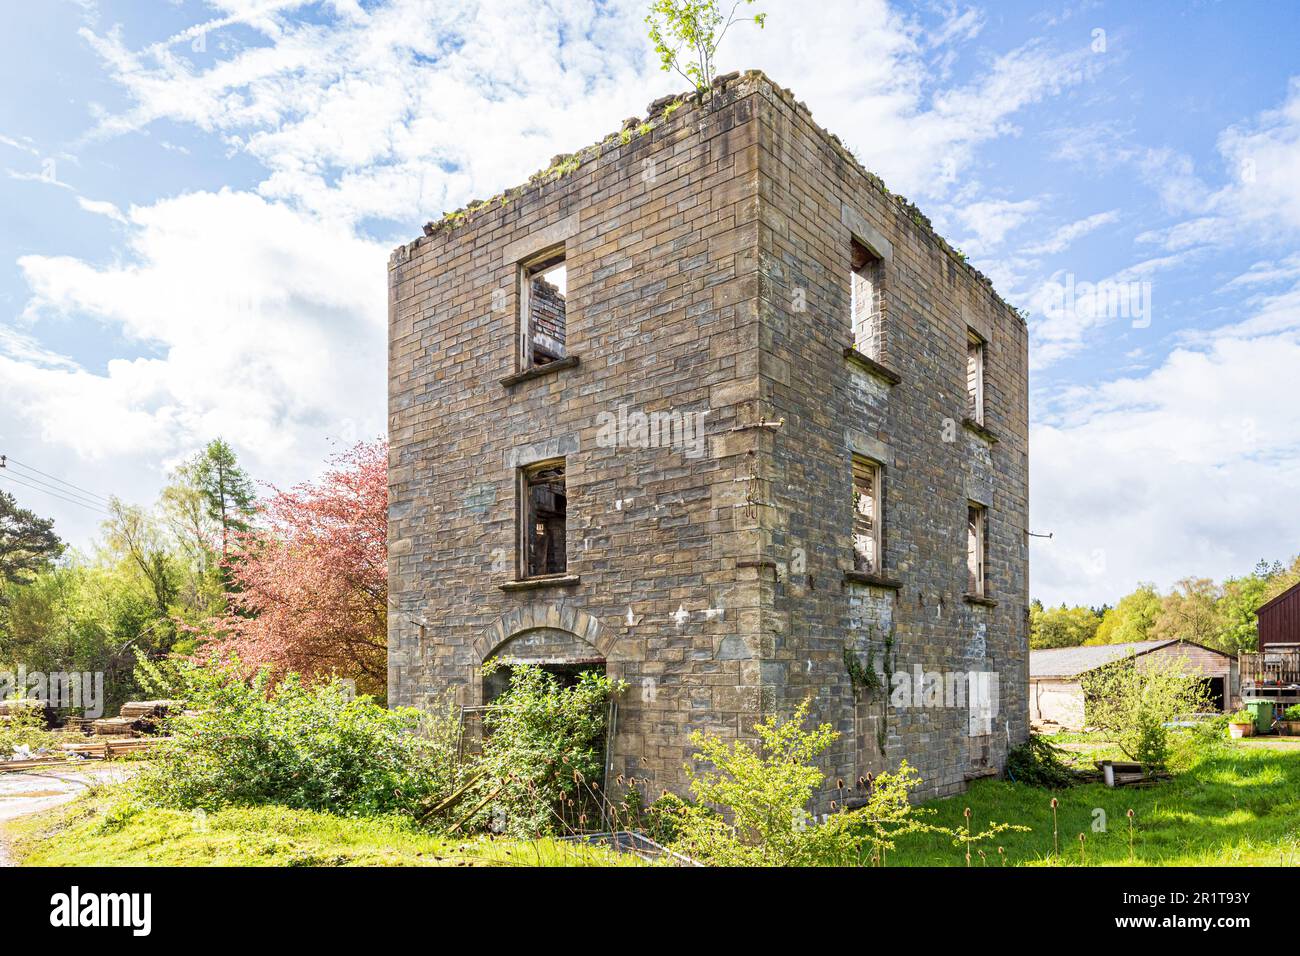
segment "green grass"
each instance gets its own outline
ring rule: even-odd
[[[1030,833],[1005,833],[982,845],[989,865],[1000,865],[997,845],[1005,850],[1005,865],[1080,865],[1079,832],[1086,835],[1086,865],[1200,866],[1205,865],[1300,865],[1300,752],[1230,747],[1207,756],[1173,780],[1146,789],[1108,788],[1101,784],[1090,784],[1053,792],[1003,781],[977,781],[966,794],[928,803],[936,812],[932,821],[946,827],[964,826],[963,809],[972,808],[972,826],[977,832],[991,821],[1015,823],[1032,827]],[[964,851],[940,836],[918,835],[902,838],[887,865],[965,865]],[[1053,854],[1052,795],[1059,799],[1058,815],[1061,853]],[[1128,808],[1135,811],[1134,853],[1130,860]],[[1094,811],[1099,808],[1105,812],[1106,832],[1093,831]],[[973,865],[981,865],[979,855],[972,849]]]
[[[1087,865],[1300,865],[1300,751],[1235,745],[1212,752],[1173,780],[1148,789],[1118,788],[1089,784],[1056,792],[1061,853],[1053,854],[1051,792],[1005,781],[979,781],[968,793],[929,803],[933,822],[948,827],[964,826],[963,809],[970,806],[976,831],[993,821],[1027,825],[1031,833],[1005,833],[982,845],[988,865],[1080,865],[1079,832],[1085,833]],[[535,866],[638,865],[635,858],[555,840],[527,842],[479,837],[456,840],[429,834],[397,819],[352,819],[273,806],[230,809],[203,815],[181,811],[139,808],[130,802],[130,784],[99,787],[69,805],[7,823],[4,831],[16,861],[24,865],[267,866],[449,866],[512,865]],[[886,864],[965,866],[963,850],[941,836],[917,835],[901,838]],[[1129,809],[1136,811],[1133,859],[1129,857]],[[1105,811],[1106,832],[1093,831],[1096,809]]]
[[[275,806],[229,809],[204,815],[183,811],[133,807],[122,787],[101,788],[59,808],[10,821],[3,830],[19,865],[46,866],[598,866],[639,864],[637,858],[549,839],[529,842],[481,837],[450,839],[423,832],[397,819],[353,819]]]

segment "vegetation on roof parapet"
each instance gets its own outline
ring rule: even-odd
[[[774,92],[803,114],[828,143],[859,171],[869,183],[884,196],[896,204],[903,215],[932,238],[943,252],[989,290],[995,300],[1024,320],[1028,317],[1027,311],[1009,305],[994,289],[991,280],[971,264],[964,253],[952,245],[934,229],[932,222],[915,204],[905,197],[891,192],[880,177],[866,168],[858,157],[834,134],[817,124],[806,104],[796,99],[792,91],[777,84],[760,69],[742,72],[734,72],[714,78],[711,90],[704,93],[693,90],[683,94],[662,97],[649,104],[647,119],[628,118],[618,133],[611,133],[600,142],[573,153],[554,157],[548,167],[533,174],[526,184],[508,190],[485,201],[477,201],[443,215],[439,221],[426,223],[423,228],[424,236],[430,237],[445,229],[453,230],[468,222],[478,213],[496,205],[504,206],[527,191],[561,179],[575,172],[584,164],[600,157],[609,149],[628,144],[634,137],[647,135],[685,105],[698,105],[708,99],[715,102],[727,89],[755,81],[765,83]],[[411,245],[413,249],[421,241],[417,238]]]

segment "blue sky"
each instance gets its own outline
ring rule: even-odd
[[[334,447],[384,432],[386,257],[427,219],[522,181],[552,156],[595,141],[681,83],[657,70],[642,30],[645,3],[226,0],[203,2],[51,1],[10,10],[0,50],[0,300],[0,452],[96,493],[149,503],[173,466],[218,433],[230,440],[258,478],[283,484],[311,476]],[[1165,587],[1183,575],[1226,576],[1300,551],[1300,244],[1300,7],[1292,3],[820,3],[813,18],[802,3],[769,0],[767,30],[735,29],[721,55],[722,69],[758,67],[792,90],[896,191],[912,197],[1030,319],[1032,530],[1055,535],[1032,543],[1032,592],[1047,601],[1112,602],[1143,579]],[[80,547],[91,545],[100,514],[2,481]],[[1087,284],[1106,282],[1124,295],[1096,308]]]

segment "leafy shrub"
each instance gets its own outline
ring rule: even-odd
[[[1255,720],[1254,716],[1247,710],[1241,709],[1228,716],[1227,723],[1236,725],[1253,724]]]
[[[663,845],[668,845],[680,837],[684,817],[688,814],[698,812],[708,813],[712,811],[666,790],[660,797],[647,806],[634,780],[628,787],[619,809],[618,827],[642,831],[651,839]]]
[[[1283,715],[1284,719],[1288,721],[1300,721],[1300,703],[1286,708]]]
[[[530,837],[562,831],[590,829],[602,801],[601,786],[609,701],[624,686],[595,671],[583,672],[573,686],[563,686],[556,677],[535,665],[513,666],[509,688],[496,699],[484,717],[486,737],[479,767],[484,772],[496,825],[513,835]]]
[[[1009,752],[1006,765],[1007,773],[1015,782],[1049,789],[1060,789],[1078,782],[1078,778],[1064,760],[1064,752],[1041,735],[1031,733],[1026,741]]]
[[[60,738],[57,734],[46,729],[44,710],[38,707],[16,709],[12,716],[0,717],[0,760],[5,760],[28,751],[36,751],[53,748]]]
[[[1168,724],[1181,714],[1205,712],[1210,706],[1208,690],[1202,678],[1189,670],[1182,658],[1129,657],[1085,674],[1081,682],[1086,698],[1088,722],[1107,733],[1129,759],[1141,763],[1148,773],[1165,763],[1169,754]]]
[[[1168,762],[1169,769],[1175,772],[1187,772],[1204,759],[1230,749],[1227,736],[1228,715],[1218,714],[1189,728],[1177,730],[1171,737],[1171,753]]]
[[[133,673],[136,684],[146,699],[165,700],[186,700],[197,692],[195,683],[199,666],[189,659],[183,657],[163,656],[151,658],[138,648],[132,648],[136,662]]]
[[[806,806],[826,778],[814,761],[839,736],[827,723],[805,730],[810,701],[802,702],[788,721],[770,717],[753,727],[759,739],[757,747],[743,740],[725,743],[715,735],[692,734],[691,740],[700,749],[693,759],[711,768],[700,772],[691,769],[691,790],[702,806],[683,803],[673,810],[678,828],[672,848],[706,864],[738,866],[844,865],[861,862],[869,852],[879,862],[900,833],[929,829],[921,820],[924,811],[910,805],[909,795],[920,783],[919,774],[904,761],[896,773],[877,776],[864,808],[831,814],[820,824],[810,818]]]
[[[411,814],[455,785],[459,773],[455,757],[456,728],[450,718],[430,718],[413,708],[387,710],[366,697],[354,698],[348,686],[337,680],[307,688],[293,673],[273,687],[265,670],[248,682],[240,677],[237,663],[189,671],[190,703],[198,712],[169,719],[166,724],[173,741],[155,750],[152,765],[140,774],[139,785],[144,801],[167,807],[217,809],[225,806],[270,804],[356,816],[396,813]]]

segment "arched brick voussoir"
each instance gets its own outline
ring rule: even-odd
[[[488,659],[496,649],[520,633],[538,628],[551,628],[570,632],[595,647],[603,657],[609,658],[614,650],[618,633],[602,626],[597,618],[583,610],[561,601],[553,602],[534,602],[512,609],[481,630],[472,645],[475,658],[480,663]]]

